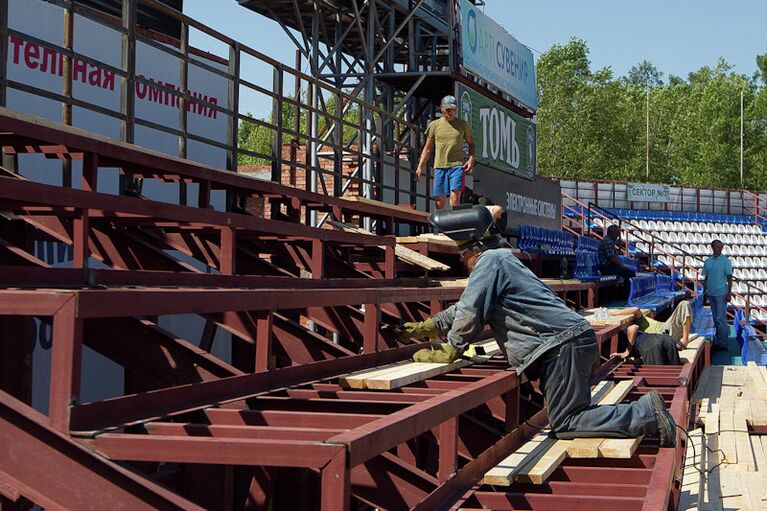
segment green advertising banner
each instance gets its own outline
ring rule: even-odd
[[[459,116],[471,124],[475,146],[475,160],[492,168],[529,179],[534,179],[536,172],[536,125],[529,119],[525,118],[498,104],[489,98],[461,83],[456,83],[456,95],[459,105]]]

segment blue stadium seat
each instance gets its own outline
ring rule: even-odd
[[[669,275],[656,274],[656,282],[655,293],[659,296],[670,297],[676,299],[680,299],[686,297],[688,293],[684,290],[677,290],[675,286],[675,281],[673,277]]]
[[[655,292],[655,277],[651,275],[634,277],[630,279],[630,292],[628,302],[629,306],[635,306],[641,308],[646,308],[658,311],[668,308],[673,304],[673,298],[666,296],[658,296]]]

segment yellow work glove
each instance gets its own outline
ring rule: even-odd
[[[422,338],[427,337],[431,339],[440,338],[440,333],[438,327],[432,318],[429,318],[421,322],[407,322],[402,325],[398,340],[403,341],[415,338]]]
[[[427,349],[422,349],[416,352],[413,356],[413,361],[418,362],[443,363],[452,363],[460,357],[461,353],[449,343],[438,343]]]
[[[475,346],[473,345],[468,345],[470,346],[466,349],[465,349],[462,355],[462,357],[468,359],[472,359],[477,356],[477,352]]]

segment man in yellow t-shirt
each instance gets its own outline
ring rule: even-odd
[[[437,209],[443,209],[445,205],[445,198],[449,193],[451,206],[459,204],[464,180],[464,172],[470,175],[474,166],[474,146],[471,128],[468,122],[456,117],[457,109],[457,102],[454,96],[446,96],[442,99],[440,107],[443,115],[440,119],[432,121],[429,125],[426,132],[426,140],[416,172],[416,181],[420,180],[424,168],[433,149],[435,153],[434,166],[434,178],[433,195],[435,199]],[[469,157],[464,164],[463,159],[463,146],[465,142],[469,147]]]

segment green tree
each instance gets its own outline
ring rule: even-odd
[[[238,165],[269,165],[272,160],[272,145],[276,131],[273,113],[266,117],[255,122],[245,120],[240,122],[238,142],[239,148],[257,153],[261,156],[254,156],[247,154],[239,154]],[[302,98],[299,110],[299,134],[294,133],[295,106],[292,102],[293,96],[283,103],[282,111],[283,143],[288,143],[295,137],[303,146],[307,141],[307,118],[306,97]],[[318,127],[320,138],[329,130],[333,128],[336,100],[336,96],[330,96],[318,109]],[[359,125],[359,109],[355,104],[347,108],[343,117],[344,121],[342,139],[344,143],[355,140]],[[254,117],[249,112],[248,117]],[[327,140],[332,143],[331,137]]]
[[[650,181],[678,184],[688,186],[737,188],[740,184],[740,93],[744,99],[744,175],[746,188],[767,189],[767,68],[767,54],[755,58],[759,69],[752,78],[737,73],[721,58],[713,67],[705,66],[683,78],[671,75],[666,85],[662,80],[663,74],[647,60],[633,67],[626,77],[614,78],[610,68],[591,70],[586,42],[573,38],[566,44],[553,46],[540,57],[538,64],[538,169],[541,174],[569,178],[633,181],[645,180],[647,98],[649,93],[650,141]]]
[[[626,78],[629,83],[635,86],[645,89],[656,88],[663,85],[663,73],[658,70],[651,62],[645,60],[630,69]]]

